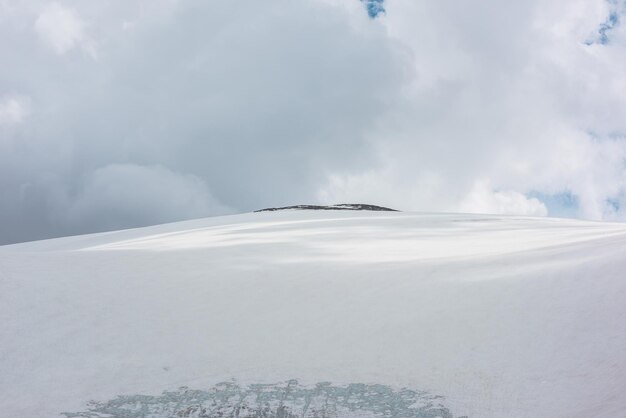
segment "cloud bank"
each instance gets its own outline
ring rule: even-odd
[[[206,2],[172,0],[91,2],[0,1],[0,83],[0,243],[128,227],[298,203],[370,202],[408,210],[485,212],[624,220],[626,216],[626,53],[626,35],[620,23],[625,8],[615,2],[580,0],[545,2],[534,0],[512,5],[490,0],[471,2],[392,0],[368,2],[335,0]],[[371,4],[381,9],[372,19]]]

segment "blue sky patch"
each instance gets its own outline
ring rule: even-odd
[[[544,193],[537,191],[533,191],[528,194],[528,198],[535,198],[544,203],[548,211],[549,216],[568,218],[575,218],[578,216],[579,200],[577,196],[568,191],[551,194]]]
[[[607,206],[612,210],[615,212],[619,212],[620,210],[620,203],[618,199],[612,198],[607,198],[606,201]]]
[[[371,18],[375,18],[380,15],[385,13],[384,0],[360,0],[366,7],[368,14]]]
[[[598,42],[604,45],[609,42],[609,32],[618,25],[620,21],[619,16],[617,12],[612,12],[609,16],[606,22],[601,25],[598,31],[599,39],[598,37]]]
[[[611,11],[605,22],[600,25],[597,31],[592,38],[584,42],[588,45],[596,44],[607,45],[610,41],[610,32],[615,28],[621,23],[620,14],[624,13],[624,5],[626,5],[626,1],[620,9],[617,0],[607,0],[610,5],[611,3]]]

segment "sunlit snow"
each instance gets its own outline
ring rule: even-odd
[[[620,417],[626,410],[626,328],[626,225],[556,219],[474,215],[325,211],[279,211],[202,219],[131,230],[81,236],[0,247],[0,417],[54,417],[89,410],[89,405],[111,406],[118,399],[158,399],[185,386],[206,395],[219,383],[230,381],[242,388],[296,380],[302,393],[325,381],[334,388],[346,388],[355,383],[386,388],[391,395],[406,390],[443,396],[441,403],[454,417]]]

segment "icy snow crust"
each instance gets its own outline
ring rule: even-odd
[[[140,418],[148,417],[239,418],[379,418],[387,417],[402,418],[452,418],[450,412],[438,402],[440,397],[409,390],[394,391],[386,386],[378,385],[351,384],[344,387],[337,387],[327,383],[321,383],[311,387],[303,387],[295,380],[281,384],[255,384],[245,387],[229,382],[219,384],[209,390],[192,390],[185,388],[171,392],[167,391],[159,396],[136,395],[132,396],[119,396],[115,399],[105,402],[94,402],[89,405],[89,411],[63,414],[68,418],[92,418],[109,417]]]
[[[143,228],[0,247],[0,417],[57,417],[88,410],[91,399],[104,406],[122,396],[158,399],[185,386],[206,394],[228,380],[243,388],[296,380],[303,393],[324,381],[339,391],[355,382],[401,394],[404,389],[446,397],[441,401],[454,417],[623,417],[626,409],[626,225],[554,219],[471,215],[333,211],[279,211],[213,218]]]

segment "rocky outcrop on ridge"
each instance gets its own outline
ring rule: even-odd
[[[281,207],[277,207],[267,208],[254,211],[257,212],[263,212],[285,210],[293,209],[302,210],[342,210],[365,211],[397,211],[397,210],[385,207],[375,205],[365,204],[338,204],[334,205],[298,205]]]

